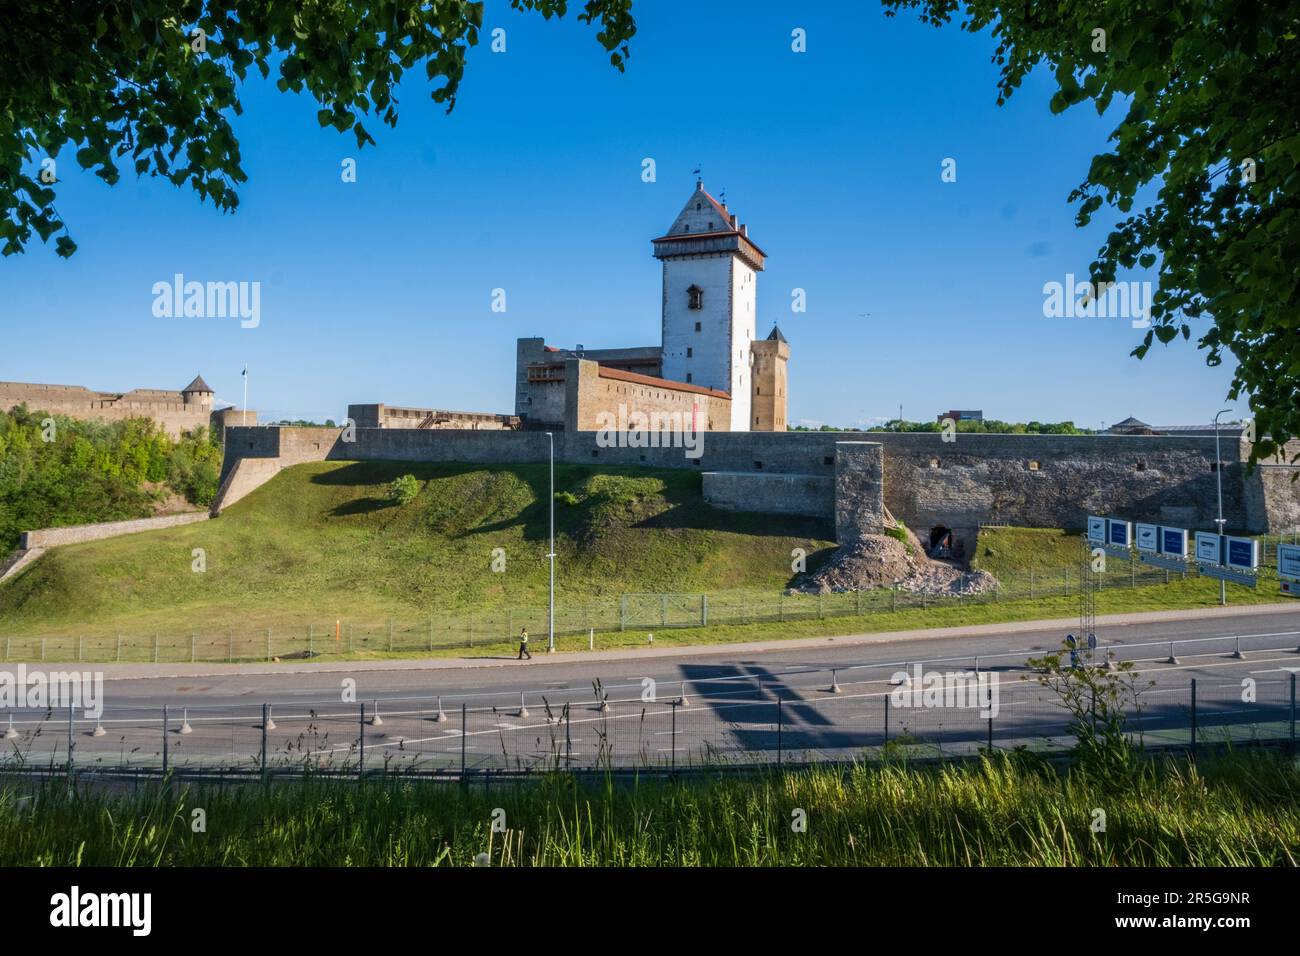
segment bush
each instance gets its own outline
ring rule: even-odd
[[[210,504],[216,493],[222,450],[218,440],[204,427],[174,440],[149,419],[130,419],[112,423],[76,420],[21,406],[0,413],[0,553],[14,547],[22,530],[147,517],[164,495],[159,486],[163,485],[198,506]]]
[[[410,473],[401,476],[392,482],[389,489],[389,497],[400,505],[405,506],[415,499],[419,492],[420,488],[418,480]]]

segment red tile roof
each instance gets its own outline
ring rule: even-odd
[[[671,390],[695,393],[730,400],[731,395],[727,392],[687,383],[679,382],[606,367],[600,365],[599,372],[600,377]]]

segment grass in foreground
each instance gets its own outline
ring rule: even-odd
[[[920,767],[897,763],[764,772],[748,777],[582,783],[563,775],[540,777],[497,790],[395,780],[325,781],[111,794],[53,783],[31,795],[11,784],[0,790],[0,866],[362,866],[471,865],[478,854],[490,853],[492,865],[613,866],[908,865],[1169,866],[1295,865],[1300,854],[1300,773],[1294,761],[1269,751],[1191,762],[1169,758],[1143,764],[1123,783],[1102,784],[1078,769],[1065,771],[1026,755],[993,755],[971,764]],[[504,809],[506,833],[491,833],[494,809]],[[206,811],[206,833],[191,829],[195,807]],[[1107,814],[1104,834],[1090,830],[1097,807]],[[798,810],[806,815],[806,831],[791,828]]]

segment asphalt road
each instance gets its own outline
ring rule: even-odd
[[[71,739],[76,765],[158,766],[165,755],[171,766],[257,766],[262,756],[263,703],[270,703],[266,742],[268,765],[352,766],[364,754],[367,765],[443,769],[561,765],[632,765],[707,761],[842,758],[891,744],[926,753],[965,753],[987,743],[991,728],[996,746],[1061,746],[1068,742],[1068,715],[1023,665],[1025,658],[1059,649],[1061,628],[973,636],[929,638],[851,646],[791,646],[738,654],[721,647],[716,654],[595,661],[575,659],[459,669],[412,666],[376,670],[248,672],[106,680],[102,717],[88,720],[78,712],[69,735],[67,711],[13,710],[16,737],[4,741],[7,763],[63,764]],[[1139,667],[1143,706],[1131,725],[1154,742],[1185,742],[1189,737],[1192,680],[1197,681],[1197,722],[1201,740],[1222,736],[1285,735],[1290,732],[1294,675],[1300,668],[1300,611],[1290,611],[1100,627],[1101,644]],[[976,663],[986,682],[997,680],[996,708],[989,697],[940,701],[900,694],[896,672],[974,673]],[[1173,640],[1178,663],[1168,663]],[[165,736],[161,708],[168,708]]]

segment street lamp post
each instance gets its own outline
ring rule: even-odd
[[[549,561],[549,596],[548,619],[548,653],[555,653],[555,632],[554,627],[555,605],[555,568],[554,507],[555,494],[554,489],[554,436],[552,432],[546,432],[549,442],[550,456],[549,536],[549,552],[547,556]]]
[[[1214,418],[1216,449],[1217,507],[1218,516],[1216,520],[1219,535],[1222,536],[1224,532],[1225,519],[1223,515],[1222,488],[1222,469],[1223,465],[1220,452],[1219,429],[1219,417],[1232,409],[1223,409],[1216,414]],[[1226,581],[1220,577],[1220,606],[1226,606]]]

